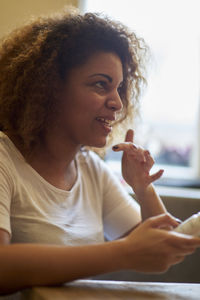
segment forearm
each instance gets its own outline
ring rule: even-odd
[[[121,257],[122,242],[120,240],[96,245],[73,247],[55,246],[19,244],[4,246],[0,246],[0,259],[1,263],[0,274],[0,293],[8,293],[32,286],[49,285],[53,285],[62,283],[77,279],[99,274],[114,271],[123,268]]]
[[[152,216],[155,216],[161,214],[168,212],[167,211],[161,199],[157,193],[156,192],[153,185],[152,184],[147,187],[147,188],[140,192],[141,193],[136,194],[136,198],[140,204],[141,210],[142,220],[144,220]]]

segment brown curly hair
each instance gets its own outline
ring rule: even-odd
[[[108,146],[117,132],[124,132],[124,126],[126,126],[128,121],[133,120],[133,114],[137,112],[138,102],[143,86],[146,82],[145,77],[145,61],[148,48],[144,41],[128,30],[124,25],[109,18],[101,14],[89,13],[82,15],[74,10],[69,10],[62,13],[47,17],[41,17],[15,30],[2,41],[0,48],[0,130],[12,132],[16,136],[21,139],[24,149],[29,152],[33,151],[34,147],[40,142],[51,119],[56,110],[58,103],[55,93],[57,80],[64,80],[71,69],[84,63],[93,54],[98,51],[114,52],[119,56],[122,62],[124,77],[123,84],[120,90],[120,96],[123,102],[124,108],[113,129],[113,133],[109,137]]]

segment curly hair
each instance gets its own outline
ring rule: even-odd
[[[139,100],[143,87],[146,83],[145,74],[145,66],[148,48],[143,39],[139,38],[125,26],[119,22],[114,21],[110,18],[101,14],[93,13],[80,14],[75,10],[70,10],[47,17],[40,17],[15,30],[9,35],[3,39],[0,48],[0,130],[11,132],[21,139],[23,146],[26,151],[31,152],[38,143],[40,143],[44,133],[52,117],[55,113],[58,102],[56,98],[56,84],[57,80],[64,80],[67,76],[71,69],[86,62],[89,57],[98,51],[115,52],[122,61],[124,79],[123,84],[120,90],[120,95],[124,106],[123,111],[114,125],[112,134],[110,134],[107,146],[111,144],[113,137],[124,131],[124,129],[137,112]]]

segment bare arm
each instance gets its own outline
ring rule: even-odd
[[[133,144],[134,138],[134,133],[131,129],[127,131],[125,142],[117,145],[117,149],[115,146],[113,149],[115,151],[123,151],[122,162],[122,174],[127,183],[131,186],[139,203],[140,203],[142,218],[144,220],[152,216],[161,214],[166,213],[166,209],[159,196],[156,192],[152,183],[163,175],[163,169],[152,175],[149,174],[149,173],[154,163],[154,161],[149,152]]]
[[[10,236],[8,232],[4,230],[0,229],[0,245],[6,245],[10,244]]]
[[[148,186],[148,188],[143,191],[143,193],[136,195],[136,197],[139,203],[140,203],[142,218],[144,220],[152,216],[155,216],[161,214],[168,212],[167,211],[161,199],[155,190],[154,186],[152,184]]]
[[[124,269],[130,269],[145,272],[165,272],[170,266],[183,260],[185,255],[192,253],[196,248],[200,246],[200,239],[187,236],[158,229],[160,224],[169,225],[175,222],[169,215],[157,216],[159,217],[150,218],[135,229],[131,234],[124,238],[119,240],[95,245],[78,246],[63,246],[24,244],[0,244],[0,294],[4,294],[16,291],[28,287],[44,285],[54,285],[98,274]],[[2,230],[0,230],[0,235],[2,238]]]
[[[0,294],[13,292],[25,288],[34,286],[59,284],[73,280],[115,270],[121,268],[121,263],[119,259],[120,253],[121,241],[116,241],[109,243],[104,243],[96,245],[82,246],[75,247],[32,244],[4,244],[0,245]],[[0,230],[0,236],[2,236],[2,230]]]

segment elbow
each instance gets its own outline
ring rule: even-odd
[[[20,290],[16,286],[16,284],[15,284],[9,280],[5,274],[2,274],[1,270],[0,273],[0,296],[3,296],[14,293]]]
[[[11,287],[8,287],[8,282],[6,282],[2,279],[1,275],[3,274],[0,274],[0,296],[8,295],[8,294],[12,293]]]
[[[1,279],[0,282],[0,296],[8,295],[10,292],[11,294],[11,292],[4,282],[3,283]]]
[[[9,295],[19,291],[19,289],[12,287],[10,285],[9,286],[7,282],[7,284],[2,284],[2,282],[0,282],[0,297],[3,296]]]

